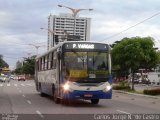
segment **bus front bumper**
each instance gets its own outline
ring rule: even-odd
[[[72,92],[68,92],[64,93],[63,98],[64,99],[111,99],[112,97],[112,90],[111,90],[107,92],[103,92],[102,90],[98,91],[79,91],[75,90]]]

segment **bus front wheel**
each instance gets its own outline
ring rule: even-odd
[[[54,100],[56,104],[59,104],[60,102],[60,98],[55,97]]]
[[[91,99],[91,103],[94,104],[98,104],[99,103],[99,99]]]
[[[57,104],[61,103],[60,102],[60,98],[58,98],[56,92],[54,94],[54,102]]]

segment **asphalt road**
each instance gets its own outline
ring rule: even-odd
[[[0,83],[0,112],[1,114],[0,119],[4,119],[7,117],[12,117],[16,118],[16,117],[25,119],[47,119],[52,118],[53,120],[60,119],[70,120],[79,119],[79,120],[86,119],[88,120],[93,119],[100,119],[100,115],[104,115],[108,114],[113,115],[120,114],[124,115],[137,114],[160,114],[160,99],[149,98],[147,97],[130,95],[122,93],[114,92],[113,93],[113,99],[111,100],[100,100],[100,101],[98,105],[92,105],[89,101],[81,100],[72,102],[71,105],[57,104],[55,104],[51,97],[47,96],[43,97],[41,97],[39,93],[36,91],[34,82],[33,80],[23,81],[14,81],[14,80],[9,83]],[[106,119],[110,119],[114,116],[109,116],[106,118],[107,116],[105,116],[105,120]],[[104,116],[101,116],[101,118],[104,118]],[[117,118],[118,120],[122,118]]]

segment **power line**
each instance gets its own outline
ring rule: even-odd
[[[134,25],[129,27],[126,29],[122,31],[112,35],[102,40],[99,41],[105,41],[106,40],[114,37],[117,36],[122,33],[129,30],[130,29],[137,26],[137,25],[141,24],[150,19],[160,14],[160,12],[159,12],[155,14],[150,17],[143,20]]]

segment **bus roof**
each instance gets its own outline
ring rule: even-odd
[[[104,44],[108,45],[108,44],[100,42],[90,41],[66,41],[62,42],[58,44],[54,47],[42,54],[36,57],[36,59],[40,58],[44,56],[52,51],[53,51],[60,47],[61,46],[63,46],[63,44],[70,43],[95,43]]]

